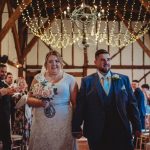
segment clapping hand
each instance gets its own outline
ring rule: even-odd
[[[11,95],[13,95],[16,91],[16,89],[14,88],[8,88],[8,93],[6,94]]]
[[[1,96],[8,95],[13,95],[16,91],[14,88],[10,87],[6,88],[1,88],[0,90]]]

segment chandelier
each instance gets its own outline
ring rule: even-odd
[[[83,44],[88,44],[92,38],[92,44],[96,44],[104,42],[105,44],[121,48],[135,41],[145,34],[150,28],[150,1],[147,2],[147,7],[144,6],[144,0],[110,0],[74,0],[34,0],[24,9],[23,5],[19,4],[21,3],[25,4],[24,0],[21,1],[17,0],[17,4],[18,4],[22,13],[22,17],[24,21],[33,34],[38,37],[47,44],[55,48],[64,48],[77,42],[82,41]]]

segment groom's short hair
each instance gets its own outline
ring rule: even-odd
[[[137,80],[132,80],[132,82],[139,83],[139,81]]]
[[[109,52],[108,51],[103,49],[100,49],[96,51],[95,54],[95,58],[96,58],[101,54],[109,54]]]

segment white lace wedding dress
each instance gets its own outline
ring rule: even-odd
[[[44,114],[43,108],[42,107],[38,108],[34,108],[33,115],[32,123],[30,140],[29,145],[29,150],[72,150],[76,149],[75,146],[75,141],[72,136],[71,131],[71,130],[72,108],[70,104],[70,91],[69,93],[70,84],[75,81],[74,77],[66,73],[64,73],[62,78],[59,82],[55,83],[55,87],[57,88],[57,93],[54,97],[52,101],[53,106],[56,112],[54,116],[51,118],[47,118]],[[36,80],[45,80],[45,78],[41,73],[37,75],[35,77]]]

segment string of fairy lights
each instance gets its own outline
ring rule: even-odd
[[[86,35],[86,41],[89,42],[90,38],[94,39],[92,44],[96,45],[103,42],[108,45],[121,48],[124,47],[140,38],[142,36],[149,30],[150,26],[150,18],[148,21],[147,16],[150,11],[150,0],[147,7],[143,7],[143,0],[139,8],[137,19],[133,22],[133,18],[134,8],[136,5],[136,0],[133,0],[130,9],[130,13],[127,20],[126,14],[127,16],[127,4],[130,2],[127,0],[125,0],[123,6],[123,10],[119,11],[119,0],[115,0],[115,4],[113,10],[114,15],[113,20],[109,20],[111,9],[112,9],[110,0],[106,0],[107,6],[103,7],[103,1],[99,0],[99,4],[97,6],[94,0],[92,2],[92,4],[87,1],[81,0],[80,3],[75,0],[65,0],[65,4],[63,0],[58,0],[57,1],[51,0],[48,4],[47,0],[34,0],[26,7],[24,0],[21,3],[24,5],[20,5],[19,0],[16,1],[19,6],[20,10],[22,13],[22,17],[24,21],[33,34],[38,37],[47,44],[55,48],[64,48],[77,42],[83,40],[83,34]],[[49,8],[52,11],[49,14]],[[67,26],[69,21],[70,27]],[[43,10],[45,15],[42,14]],[[120,21],[117,21],[119,17]],[[143,12],[145,12],[143,16]],[[141,17],[143,18],[141,21]]]

